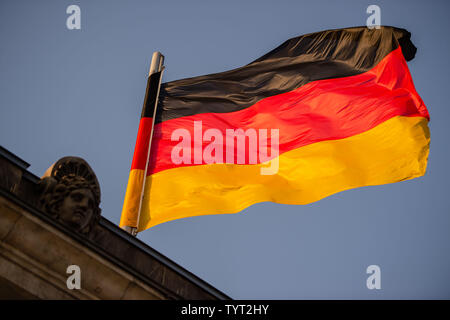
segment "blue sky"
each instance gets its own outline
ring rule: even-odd
[[[371,3],[381,6],[381,24],[405,28],[412,33],[412,41],[418,48],[416,58],[408,63],[416,88],[430,111],[431,148],[427,172],[424,177],[400,183],[349,190],[306,206],[292,206],[268,203],[254,205],[238,214],[192,217],[162,224],[141,233],[138,238],[233,298],[252,299],[361,299],[450,298],[450,198],[448,194],[450,177],[448,85],[450,41],[448,37],[450,3],[445,1],[170,1],[0,1],[0,144],[30,163],[32,172],[40,176],[53,162],[66,155],[82,156],[93,167],[101,183],[103,216],[118,225],[125,192],[146,84],[146,78],[152,53],[157,50],[164,53],[166,69],[163,81],[167,81],[228,70],[249,63],[291,37],[322,30],[364,25],[367,18],[366,9]],[[68,30],[66,8],[73,3],[81,7],[81,30]],[[368,290],[366,268],[374,264],[381,267],[381,290]]]

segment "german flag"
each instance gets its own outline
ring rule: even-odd
[[[293,38],[246,66],[229,71],[165,83],[161,86],[138,230],[138,232],[167,221],[196,215],[236,213],[253,204],[266,201],[288,204],[307,204],[344,190],[363,186],[387,184],[421,176],[425,173],[429,148],[428,111],[415,89],[406,61],[414,57],[416,49],[410,40],[410,32],[389,26],[378,29],[356,27],[314,33]],[[120,226],[136,226],[139,188],[133,181],[143,181],[146,164],[147,141],[152,121],[144,107]]]

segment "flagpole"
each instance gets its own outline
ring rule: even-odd
[[[158,83],[157,93],[155,99],[155,104],[153,108],[152,124],[149,138],[147,155],[145,165],[144,176],[141,190],[141,194],[139,199],[139,203],[137,219],[136,227],[124,226],[123,229],[135,237],[137,235],[139,226],[141,212],[145,189],[145,186],[151,149],[151,144],[153,136],[155,120],[158,101],[161,83],[162,76],[164,69],[163,62],[164,64],[164,56],[160,52],[156,51],[153,54],[149,72],[148,77],[157,72],[161,72],[160,79]]]

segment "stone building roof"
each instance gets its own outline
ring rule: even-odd
[[[89,234],[81,234],[44,212],[39,203],[42,192],[41,179],[27,170],[29,164],[0,146],[0,298],[23,299],[134,299],[184,299],[227,300],[231,298],[141,241],[130,235],[102,216]],[[81,289],[69,289],[66,283],[68,276],[67,269],[68,265],[78,265],[81,270]]]

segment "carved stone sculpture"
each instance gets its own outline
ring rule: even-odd
[[[59,160],[49,168],[41,179],[42,193],[40,200],[41,209],[65,225],[82,234],[87,235],[93,228],[100,218],[101,210],[99,207],[100,201],[100,189],[99,184],[94,172],[84,159],[76,157],[64,157]]]

